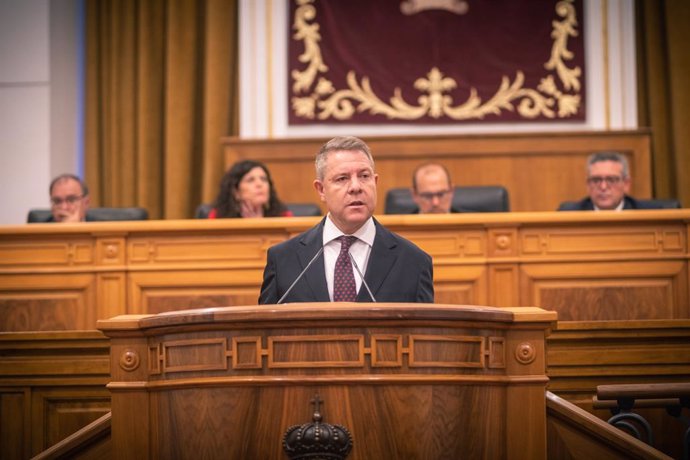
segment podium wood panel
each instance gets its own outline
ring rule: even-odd
[[[574,212],[460,214],[436,216],[420,215],[377,217],[382,224],[419,245],[433,257],[436,303],[490,305],[502,307],[533,305],[558,311],[562,321],[684,319],[690,318],[690,284],[688,243],[690,210],[661,210],[614,213]],[[0,331],[86,330],[95,328],[96,320],[123,314],[147,314],[173,310],[254,304],[258,299],[267,248],[314,226],[319,218],[275,218],[128,222],[98,222],[69,225],[40,224],[0,227],[0,255],[9,255],[0,262]]]
[[[317,394],[323,403],[319,408],[325,422],[347,426],[355,441],[350,459],[385,458],[479,458],[538,459],[546,456],[546,414],[544,394],[547,382],[544,337],[557,314],[536,308],[497,309],[488,307],[411,304],[290,304],[279,306],[237,307],[166,313],[154,316],[124,316],[98,322],[100,327],[111,340],[112,443],[118,447],[115,458],[129,458],[139,452],[149,452],[151,458],[282,458],[282,435],[290,426],[311,422],[314,409],[310,402]]]

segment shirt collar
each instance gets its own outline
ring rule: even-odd
[[[376,231],[375,225],[372,217],[369,217],[361,227],[351,235],[358,237],[356,238],[366,243],[372,248],[374,240],[375,239]],[[325,245],[337,238],[345,234],[339,229],[335,225],[331,219],[329,213],[326,218],[323,233],[323,245]]]

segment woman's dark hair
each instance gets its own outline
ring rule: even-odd
[[[269,217],[276,216],[280,216],[285,212],[286,208],[282,202],[277,197],[271,176],[266,166],[260,162],[249,160],[244,160],[236,163],[226,172],[221,181],[219,193],[214,203],[216,210],[216,217],[221,218],[228,218],[241,217],[240,208],[240,204],[235,198],[235,193],[238,189],[240,181],[250,171],[256,167],[260,167],[266,174],[269,187],[269,201],[264,207],[264,216]]]

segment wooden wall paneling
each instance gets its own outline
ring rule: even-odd
[[[684,225],[677,223],[654,222],[652,214],[649,222],[619,222],[600,225],[536,226],[522,229],[520,233],[520,255],[524,257],[569,257],[581,259],[600,260],[614,257],[625,258],[675,258],[686,254],[687,248]]]
[[[8,387],[4,388],[0,386],[0,450],[3,460],[21,460],[28,457],[30,442],[30,435],[31,431],[30,420],[30,392],[28,388],[24,387]]]
[[[488,286],[487,271],[485,267],[481,265],[443,265],[434,267],[434,280],[435,302],[443,304],[454,304],[458,305],[475,304],[481,305],[487,303],[487,297]]]
[[[99,302],[96,306],[97,316],[96,320],[109,318],[117,315],[124,311],[129,311],[127,295],[127,277],[124,272],[106,273],[98,273],[96,282]],[[95,322],[87,329],[92,329],[96,327]]]
[[[97,331],[84,332],[52,332],[10,333],[0,334],[0,418],[0,442],[7,440],[13,445],[9,450],[0,445],[0,456],[5,459],[8,452],[19,452],[18,458],[29,458],[62,437],[81,427],[93,418],[93,413],[109,411],[110,394],[105,386],[109,377],[109,340]],[[8,406],[5,398],[8,394],[13,402]]]
[[[415,167],[422,162],[433,160],[442,162],[447,166],[456,185],[504,185],[509,191],[512,211],[544,211],[555,210],[561,201],[578,199],[586,194],[585,179],[585,165],[587,156],[595,151],[614,150],[626,154],[630,159],[631,172],[633,179],[632,194],[642,198],[651,196],[650,147],[650,135],[648,131],[628,131],[623,132],[551,133],[466,135],[416,136],[370,136],[365,138],[372,151],[379,176],[379,199],[376,212],[382,214],[385,191],[393,187],[410,186],[412,173]],[[226,137],[224,144],[226,168],[241,159],[253,159],[265,162],[276,178],[275,184],[281,198],[287,201],[319,201],[311,185],[315,174],[313,164],[316,152],[327,139],[287,139],[253,140]]]
[[[423,227],[419,230],[412,230],[404,228],[396,229],[400,235],[412,241],[431,256],[434,262],[434,280],[435,298],[437,303],[458,304],[488,304],[487,292],[488,288],[487,271],[485,266],[487,254],[487,237],[483,230],[474,228],[446,230],[427,228]]]
[[[529,305],[520,303],[519,276],[519,269],[517,264],[490,264],[488,271],[489,285],[491,288],[488,292],[488,304],[498,307],[508,307],[520,305]]]
[[[257,303],[267,249],[271,246],[287,239],[288,234],[280,231],[238,231],[229,238],[226,232],[212,232],[204,236],[186,233],[172,236],[168,234],[133,236],[128,241],[130,270],[128,277],[129,313],[158,313],[169,310],[236,305],[253,305]]]
[[[96,258],[94,252],[94,244],[90,235],[74,234],[57,235],[48,233],[38,233],[31,236],[23,235],[6,235],[0,242],[0,270],[8,268],[30,270],[37,272],[44,272],[64,268],[72,268],[94,264]]]
[[[230,238],[227,232],[215,232],[190,234],[186,232],[162,232],[156,235],[131,235],[128,240],[129,260],[129,266],[134,269],[153,266],[160,267],[181,268],[187,266],[214,268],[232,266],[245,266],[249,263],[264,265],[265,261],[265,252],[271,246],[287,239],[289,234],[277,231],[262,231],[254,229],[249,231],[244,231],[239,227]]]
[[[96,276],[91,273],[69,272],[54,274],[43,273],[7,274],[0,276],[0,331],[32,331],[77,330],[94,329],[97,317],[95,307],[97,297]]]
[[[630,320],[684,318],[688,317],[688,305],[678,305],[677,292],[687,290],[685,271],[685,263],[678,261],[625,262],[522,264],[521,269],[521,304],[538,306],[559,312],[560,321],[619,320]]]
[[[35,430],[32,434],[32,456],[37,454],[109,412],[110,408],[110,395],[106,387],[88,387],[36,388],[32,393],[32,418],[31,423],[33,427],[41,427],[41,430]]]
[[[154,314],[168,311],[195,308],[204,308],[237,305],[257,305],[263,271],[263,267],[232,270],[143,271],[129,273],[130,314]]]
[[[547,339],[548,351],[548,371],[550,378],[549,389],[558,394],[570,394],[585,393],[585,399],[591,400],[597,385],[612,383],[666,383],[690,378],[690,319],[676,320],[560,322]]]

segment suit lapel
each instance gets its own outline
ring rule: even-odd
[[[376,235],[365,274],[365,278],[375,298],[391,269],[398,257],[397,244],[392,233],[385,229],[374,219],[376,227]],[[361,286],[356,300],[367,302],[371,300],[365,286]]]
[[[304,277],[313,294],[313,298],[317,301],[329,302],[330,298],[328,292],[324,269],[324,258],[323,253],[314,261],[311,268],[305,273]],[[300,270],[304,270],[308,263],[321,248],[323,244],[322,240],[324,221],[323,219],[320,224],[314,227],[303,235],[299,242],[300,246],[298,253],[300,264]]]

